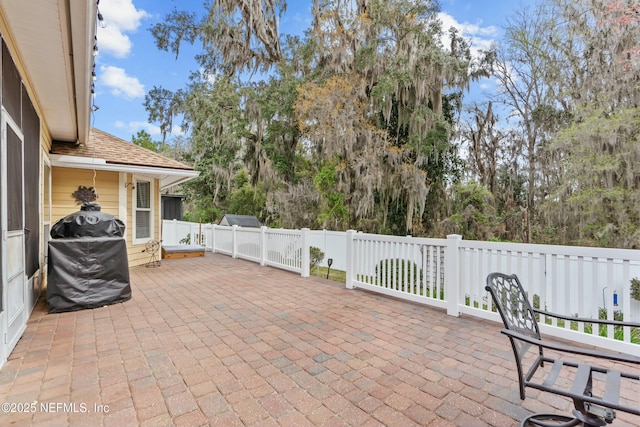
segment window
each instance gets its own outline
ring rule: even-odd
[[[135,240],[146,239],[150,239],[152,236],[152,228],[153,224],[152,219],[152,186],[150,181],[136,181],[135,186],[136,201],[135,210]]]

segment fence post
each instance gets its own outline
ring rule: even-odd
[[[346,289],[354,289],[352,276],[354,266],[353,263],[354,258],[353,247],[353,239],[356,232],[355,230],[347,230],[346,235]]]
[[[171,224],[172,224],[171,232],[169,242],[164,243],[170,245],[175,245],[179,244],[179,240],[177,234],[177,220],[173,219]]]
[[[211,248],[212,252],[213,251],[212,247],[213,243],[213,224],[208,224],[206,236],[205,248]]]
[[[237,225],[233,225],[232,228],[232,256],[233,258],[237,258],[237,236],[236,232],[238,227]]]
[[[460,314],[459,309],[460,289],[459,272],[460,268],[459,249],[459,245],[462,235],[452,234],[447,236],[447,244],[445,256],[444,284],[445,290],[445,295],[447,302],[447,314],[449,315],[458,317]]]
[[[328,252],[327,249],[327,232],[326,228],[323,228],[322,232],[323,240],[322,238],[323,245],[322,250],[325,254],[328,259],[330,257]],[[328,265],[326,259],[323,259],[322,263],[323,262]]]
[[[266,265],[266,256],[267,252],[266,241],[266,233],[267,227],[265,226],[261,226],[260,229],[260,265],[262,266]]]
[[[211,248],[212,253],[216,253],[216,229],[217,225],[216,224],[212,224],[212,237],[211,241],[212,249]]]
[[[310,249],[309,228],[303,228],[301,231],[301,239],[302,261],[302,268],[301,277],[310,277]]]

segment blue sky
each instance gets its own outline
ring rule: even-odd
[[[104,19],[104,25],[97,30],[99,52],[96,58],[96,86],[95,103],[99,108],[93,115],[92,126],[129,141],[140,130],[145,130],[156,140],[161,139],[158,127],[147,122],[148,115],[143,106],[144,95],[156,85],[174,91],[184,87],[191,71],[198,69],[193,57],[200,50],[196,47],[184,46],[178,59],[171,53],[160,51],[156,48],[148,28],[160,21],[175,7],[182,10],[200,10],[204,1],[196,0],[101,0],[99,7]],[[472,47],[483,48],[500,39],[501,27],[509,16],[518,8],[519,2],[512,0],[441,0],[441,19],[445,28],[452,26],[459,28],[463,35],[472,40]],[[300,34],[311,22],[310,0],[289,0],[287,11],[281,22],[281,33]],[[490,80],[473,86],[472,91],[491,91],[494,86]]]

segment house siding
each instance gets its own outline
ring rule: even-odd
[[[94,171],[86,169],[79,169],[52,167],[52,219],[53,223],[66,216],[79,210],[81,206],[76,201],[73,195],[79,186],[94,187],[98,197],[96,201],[101,207],[101,211],[117,216],[119,212],[118,205],[118,172],[95,171],[95,185],[94,182]]]

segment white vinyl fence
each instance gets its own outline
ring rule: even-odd
[[[162,228],[162,245],[199,244],[204,246],[207,251],[217,252],[267,265],[286,267],[286,269],[301,272],[302,268],[301,260],[296,251],[301,251],[301,230],[271,229],[263,226],[267,245],[261,236],[262,231],[258,228],[237,227],[234,231],[233,227],[208,224],[202,224],[173,220],[164,220]],[[340,232],[324,230],[308,230],[307,235],[310,247],[316,247],[324,253],[324,257],[318,264],[327,268],[329,259],[331,259],[331,269],[346,271],[346,232]],[[262,248],[267,248],[262,260]],[[236,245],[234,249],[234,233],[236,237]]]
[[[360,288],[444,309],[450,316],[469,315],[500,322],[499,315],[492,309],[490,297],[484,289],[486,276],[495,271],[518,275],[534,307],[566,316],[568,320],[540,319],[542,333],[630,353],[639,353],[640,346],[631,343],[631,328],[600,330],[597,325],[574,320],[578,318],[597,319],[604,314],[611,321],[616,314],[631,322],[640,323],[640,303],[630,297],[630,280],[640,276],[640,251],[632,250],[472,241],[464,241],[461,236],[452,235],[444,239],[417,238],[319,230],[296,230],[231,227],[163,221],[163,245],[198,242],[208,250],[299,273],[304,277],[309,276],[309,248],[313,245],[326,254],[320,265],[325,265],[332,258],[332,268],[346,271],[347,288]]]
[[[323,230],[313,230],[309,232],[310,240],[310,246],[316,247],[324,253],[324,258],[318,264],[327,268],[329,259],[332,263],[331,268],[337,270],[346,271],[347,263],[346,240],[346,232],[342,232]]]
[[[162,220],[162,244],[166,246],[171,245],[179,245],[196,244],[204,246],[208,246],[205,238],[206,230],[211,228],[211,224],[203,224],[174,220]]]
[[[309,277],[309,247],[310,229],[298,230],[274,229],[266,227],[257,228],[191,223],[173,220],[163,220],[162,245],[198,244],[204,246],[205,250],[225,254],[235,258],[239,258],[299,273],[304,277]]]
[[[446,309],[448,314],[456,316],[463,314],[499,321],[499,317],[493,309],[488,292],[484,290],[486,276],[495,271],[518,275],[533,307],[567,316],[565,321],[549,318],[540,318],[540,329],[544,333],[589,344],[637,354],[640,350],[638,344],[631,344],[632,328],[626,327],[614,332],[613,326],[604,331],[592,323],[576,321],[576,318],[598,319],[601,312],[611,321],[617,311],[627,322],[640,323],[640,303],[632,299],[630,293],[630,280],[640,276],[640,251],[631,250],[470,241],[464,241],[460,236],[452,235],[445,239],[431,239],[375,235],[347,232],[347,242],[350,264],[347,269],[347,287],[365,289]]]

